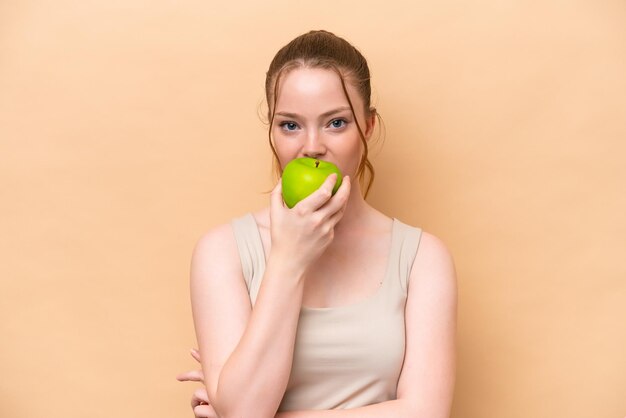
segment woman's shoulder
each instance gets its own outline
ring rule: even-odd
[[[223,270],[237,271],[241,270],[238,253],[237,243],[235,238],[231,221],[215,225],[200,235],[195,244],[192,253],[192,270],[218,269]]]
[[[448,247],[442,239],[435,235],[427,231],[421,230],[420,238],[418,248],[411,272],[411,281],[438,277],[445,281],[455,281],[455,268],[452,254]]]
[[[421,226],[408,221],[404,221],[394,217],[402,225],[404,229],[412,231],[417,240],[417,245],[414,266],[422,267],[435,264],[444,265],[448,264],[452,262],[452,256],[450,251],[442,239],[426,230]],[[417,270],[414,267],[413,271]]]
[[[196,249],[204,247],[211,246],[217,243],[226,243],[231,241],[234,242],[233,230],[232,226],[231,221],[227,221],[216,225],[201,233],[199,237],[196,241],[195,248]]]
[[[446,260],[452,257],[450,250],[443,240],[437,236],[420,228],[420,238],[419,249],[417,256],[428,259],[433,259]]]
[[[205,258],[217,258],[235,265],[240,266],[239,253],[237,238],[241,239],[237,234],[255,227],[262,231],[269,228],[269,207],[255,211],[250,211],[234,216],[227,221],[216,225],[212,227],[200,235],[196,242],[193,252],[194,256]],[[254,223],[251,223],[249,217],[253,219]]]

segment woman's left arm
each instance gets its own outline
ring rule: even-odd
[[[451,255],[443,242],[429,233],[422,232],[419,248],[410,275],[406,308],[406,348],[404,362],[397,388],[397,399],[354,409],[332,410],[291,411],[277,414],[275,418],[385,418],[389,417],[406,418],[449,418],[454,392],[456,364],[456,337],[457,291],[455,268]]]

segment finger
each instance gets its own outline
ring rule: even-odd
[[[198,350],[194,348],[190,351],[193,358],[200,363],[201,362],[200,358],[200,354]]]
[[[209,405],[199,405],[193,408],[194,416],[197,418],[217,418],[217,416],[213,408]]]
[[[282,177],[275,186],[271,193],[270,203],[272,208],[276,209],[277,208],[284,207],[284,205],[282,195]]]
[[[204,387],[200,387],[195,390],[193,396],[198,399],[206,403],[210,403],[207,391]]]
[[[340,222],[344,215],[344,208],[342,207],[341,209],[333,213],[328,220],[333,229]]]
[[[176,378],[180,381],[191,381],[204,382],[204,378],[202,370],[191,370],[193,371],[189,371],[179,374]]]
[[[194,391],[192,396],[191,403],[192,408],[194,408],[199,405],[204,404],[210,404],[209,399],[205,389],[203,388],[199,388]]]
[[[336,173],[331,173],[317,190],[298,203],[296,206],[301,206],[306,208],[311,211],[317,210],[325,204],[332,196],[332,191],[335,185],[337,177]]]
[[[335,215],[339,213],[344,211],[348,200],[350,195],[351,186],[351,182],[349,176],[345,176],[340,187],[337,192],[319,211],[327,218],[332,219],[336,217]]]

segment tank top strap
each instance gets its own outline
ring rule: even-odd
[[[259,231],[256,222],[252,213],[247,213],[240,217],[232,219],[231,223],[236,241],[241,262],[244,279],[253,304],[257,293],[260,279],[259,276],[262,276],[265,265],[265,258],[263,246]]]
[[[395,225],[397,229],[393,242],[392,255],[397,261],[396,265],[397,270],[393,272],[392,277],[398,277],[402,289],[405,293],[408,291],[409,279],[412,268],[418,250],[422,229],[404,223],[396,219]]]

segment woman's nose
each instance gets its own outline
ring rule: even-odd
[[[325,154],[326,150],[325,146],[322,142],[320,136],[318,132],[310,132],[307,136],[305,144],[303,150],[304,155],[308,157],[315,158]]]

